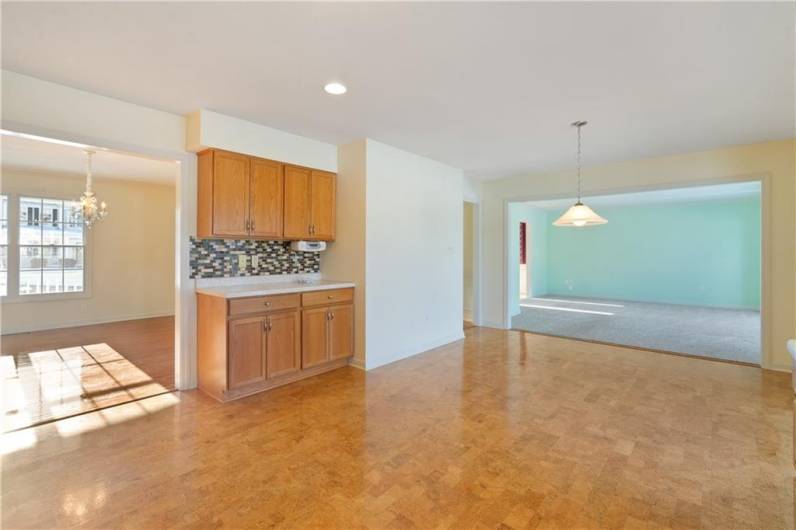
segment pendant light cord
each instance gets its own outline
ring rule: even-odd
[[[577,194],[578,196],[576,204],[581,205],[581,190],[582,186],[581,167],[582,139],[581,129],[589,122],[585,121],[577,121],[570,124],[577,128],[578,139],[577,150],[577,177],[578,181]]]
[[[577,127],[578,140],[577,157],[577,161],[578,191],[578,197],[577,202],[581,204],[581,188],[582,184],[581,169],[581,151],[582,153],[581,144],[581,133],[582,125],[579,124]]]

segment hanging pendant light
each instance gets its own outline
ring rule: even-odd
[[[86,189],[80,198],[80,206],[81,212],[85,225],[90,229],[95,222],[99,221],[107,215],[106,205],[105,201],[99,202],[92,190],[92,177],[91,162],[94,151],[86,150],[87,159],[86,164]]]
[[[604,224],[608,221],[596,213],[588,206],[582,203],[581,198],[581,130],[587,123],[586,121],[576,121],[570,125],[577,128],[578,136],[577,166],[578,186],[577,202],[572,206],[560,217],[552,224],[556,226],[573,227],[579,227]]]

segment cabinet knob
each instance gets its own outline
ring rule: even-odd
[[[264,305],[267,307],[270,307],[271,306],[271,302],[270,301],[266,301]]]
[[[332,299],[335,297],[332,295],[328,295],[327,297],[328,299]]]

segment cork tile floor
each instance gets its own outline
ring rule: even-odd
[[[794,484],[792,441],[792,395],[788,375],[757,368],[508,331],[474,327],[462,341],[368,372],[347,368],[224,405],[194,391],[171,393],[9,434],[3,439],[2,522],[6,528],[107,527],[151,528],[262,527],[309,528],[793,528]]]

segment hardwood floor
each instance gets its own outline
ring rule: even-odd
[[[486,328],[470,328],[465,340],[368,372],[347,368],[223,405],[195,391],[169,394],[6,435],[2,475],[3,528],[47,528],[68,526],[150,528],[171,527],[412,528],[792,528],[794,520],[794,474],[792,464],[792,394],[788,375],[748,367]]]
[[[83,413],[158,394],[174,388],[174,321],[172,317],[165,317],[9,335],[4,335],[0,341],[0,380],[2,384],[3,432]]]

